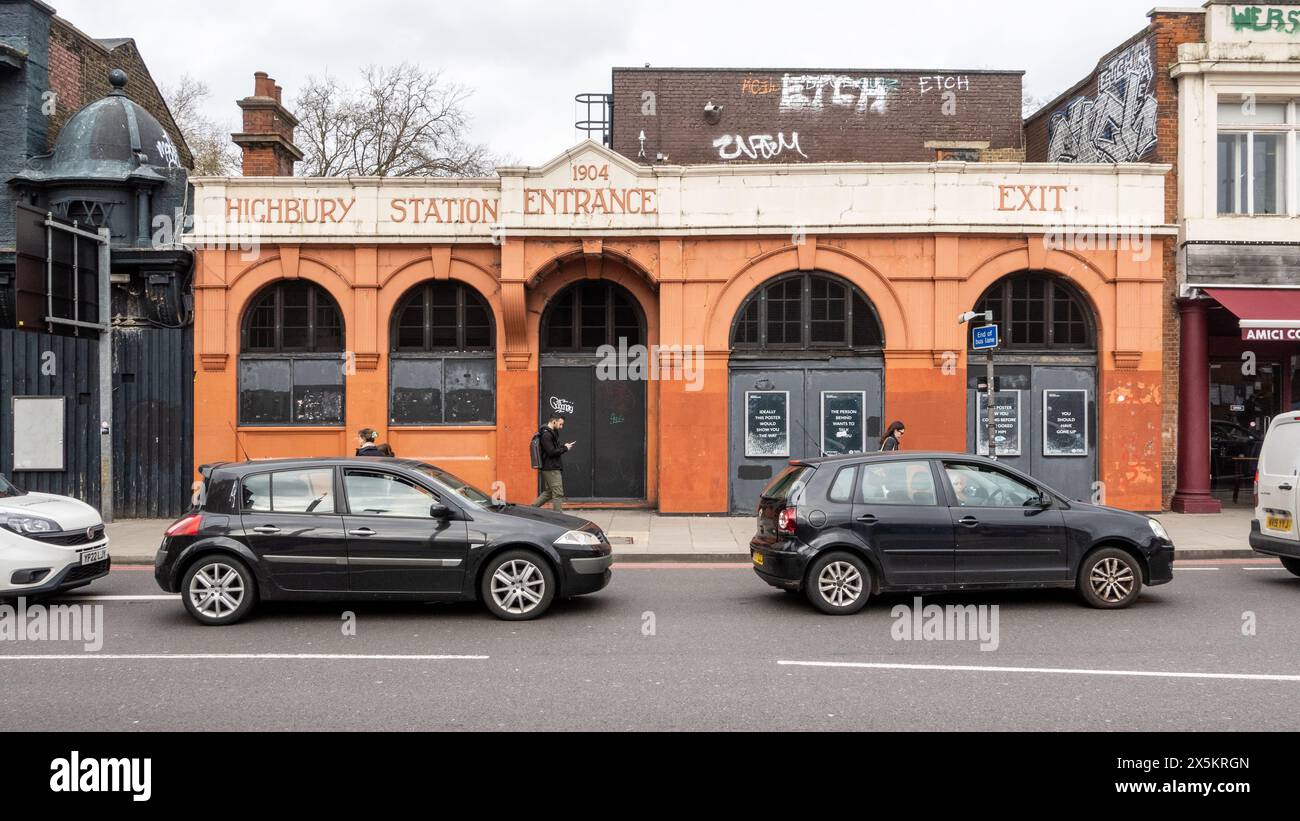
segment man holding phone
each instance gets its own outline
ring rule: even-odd
[[[533,503],[533,507],[541,507],[550,501],[555,511],[561,511],[564,495],[562,473],[562,456],[574,447],[575,442],[560,443],[560,433],[564,426],[564,418],[558,415],[553,415],[547,424],[540,429],[538,442],[540,453],[540,466],[542,478],[543,490]]]

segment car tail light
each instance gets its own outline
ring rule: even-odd
[[[202,515],[198,513],[193,513],[185,516],[178,520],[168,527],[164,534],[166,537],[185,536],[192,536],[197,535],[201,525],[202,519]]]
[[[797,513],[797,507],[793,506],[788,506],[781,509],[777,518],[777,530],[780,532],[793,535],[795,532],[795,524]]]
[[[1252,497],[1253,507],[1258,508],[1259,504],[1259,471],[1257,468],[1255,474],[1252,492]]]

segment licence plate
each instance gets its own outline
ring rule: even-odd
[[[1292,521],[1290,517],[1278,516],[1267,516],[1266,527],[1271,530],[1289,532],[1292,527]]]
[[[96,563],[108,558],[108,547],[103,547],[95,549],[85,551],[81,553],[80,561],[81,565],[87,565]]]
[[[764,558],[762,554],[755,551],[752,555],[753,564],[761,566],[764,564]]]

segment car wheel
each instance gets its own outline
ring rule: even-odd
[[[822,612],[834,615],[849,615],[859,611],[866,605],[871,589],[871,571],[864,560],[848,552],[833,552],[816,560],[810,568],[806,589],[807,598]]]
[[[527,620],[539,617],[550,608],[556,593],[556,578],[548,562],[535,552],[523,550],[511,550],[492,558],[483,574],[479,595],[493,616],[505,620]]]
[[[181,594],[186,608],[192,617],[201,624],[209,626],[222,626],[232,624],[245,617],[254,606],[256,599],[256,581],[245,562],[228,555],[217,554],[202,557],[189,566],[182,579]]]
[[[1077,584],[1080,595],[1089,606],[1102,609],[1121,609],[1129,606],[1138,598],[1142,585],[1141,568],[1137,560],[1130,554],[1118,548],[1102,548],[1086,556],[1080,566]]]
[[[1284,568],[1294,575],[1300,576],[1300,559],[1285,557],[1279,557]]]

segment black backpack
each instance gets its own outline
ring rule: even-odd
[[[540,430],[533,435],[530,444],[530,448],[531,466],[533,470],[541,470],[541,451],[540,440],[541,432]]]

